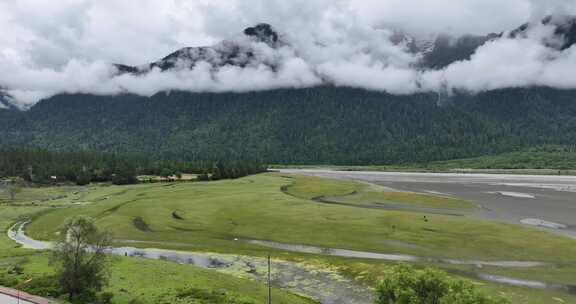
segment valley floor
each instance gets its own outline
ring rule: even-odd
[[[354,257],[330,254],[336,252],[364,252],[381,256],[394,255],[419,257],[424,259],[408,261],[418,266],[438,266],[456,275],[470,278],[492,295],[504,295],[516,303],[576,303],[576,296],[569,293],[571,286],[576,285],[576,240],[528,227],[485,220],[467,215],[478,212],[481,201],[458,195],[446,195],[434,188],[416,189],[402,187],[389,181],[378,181],[378,185],[352,181],[328,179],[283,172],[257,175],[237,180],[201,183],[166,183],[129,186],[97,186],[64,188],[32,189],[22,194],[19,201],[0,206],[0,219],[5,230],[24,216],[34,215],[26,231],[29,236],[41,240],[53,240],[58,227],[70,216],[81,214],[95,218],[99,226],[112,232],[118,246],[154,248],[211,254],[215,257],[228,256],[261,258],[271,253],[277,264],[292,263],[318,271],[329,271],[345,280],[366,286],[366,294],[396,262],[364,255]],[[265,285],[249,280],[257,278],[245,274],[253,269],[236,268],[222,272],[162,261],[154,261],[131,258],[118,258],[114,264],[112,290],[124,304],[132,297],[152,298],[160,296],[162,288],[175,287],[170,284],[227,290],[234,293],[245,294],[257,303],[264,303]],[[0,237],[0,264],[23,263],[28,274],[49,273],[45,254],[18,248],[6,237]],[[498,284],[480,279],[490,275],[547,283],[536,289]],[[293,292],[305,291],[301,286],[308,278],[304,272],[292,282],[278,282],[278,286]],[[157,272],[159,266],[165,283],[138,281],[135,277]],[[279,298],[291,303],[307,303],[303,299],[278,290]],[[261,272],[256,259],[256,273]]]

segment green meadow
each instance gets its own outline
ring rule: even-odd
[[[481,272],[555,283],[576,284],[576,241],[534,229],[459,216],[363,208],[368,203],[399,204],[427,208],[465,211],[476,207],[474,203],[447,197],[426,194],[399,192],[362,183],[271,173],[238,179],[213,182],[190,182],[145,184],[130,186],[99,185],[80,188],[60,189],[48,188],[46,193],[53,193],[49,200],[18,201],[14,204],[2,206],[2,226],[7,227],[23,215],[41,212],[27,227],[27,233],[36,239],[53,240],[60,225],[69,217],[80,214],[95,218],[98,226],[112,232],[118,245],[261,256],[271,253],[275,258],[303,262],[335,271],[368,285],[375,285],[394,263],[381,261],[332,257],[271,249],[247,243],[242,240],[260,240],[382,253],[407,254],[424,257],[495,261],[544,261],[548,266],[521,269],[486,267]],[[245,295],[261,304],[264,288],[261,284],[169,262],[122,258],[114,262],[113,283],[118,299],[127,300],[141,293],[159,295],[162,284],[143,280],[140,284],[129,269],[163,273],[156,268],[166,269],[166,279],[190,278],[191,284],[213,290],[223,289]],[[515,303],[576,303],[576,297],[563,292],[513,287],[477,281],[488,293],[507,296]],[[18,249],[2,235],[0,245],[12,251],[4,257],[28,253],[41,260],[42,255]],[[476,267],[435,264],[458,276],[477,271]],[[316,200],[320,197],[346,203],[346,205],[325,204]],[[284,293],[288,303],[305,303],[303,299]],[[118,286],[127,286],[128,293],[116,290]],[[418,262],[417,267],[430,265]]]
[[[230,304],[267,303],[267,290],[265,285],[257,282],[188,265],[182,265],[166,261],[137,258],[113,257],[110,263],[109,285],[106,291],[114,293],[114,303],[122,304],[133,303],[179,303]],[[0,236],[0,281],[6,280],[8,269],[18,266],[23,268],[23,274],[8,277],[21,282],[33,277],[37,281],[45,276],[53,274],[53,270],[49,263],[49,253],[21,248],[7,237],[6,231],[17,221],[27,218],[35,218],[56,207],[63,207],[79,199],[79,190],[91,197],[89,193],[101,187],[81,188],[71,187],[69,188],[47,188],[44,195],[39,195],[39,189],[25,189],[14,203],[0,205],[0,225],[2,232]],[[311,300],[274,288],[273,294],[275,302],[285,304],[314,304]],[[65,303],[64,299],[58,302]]]

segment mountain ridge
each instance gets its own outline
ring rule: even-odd
[[[409,51],[422,57],[418,64],[420,69],[435,70],[442,69],[455,62],[470,59],[477,49],[489,41],[505,37],[514,39],[526,37],[536,25],[555,26],[554,37],[549,37],[549,41],[560,41],[559,45],[547,44],[547,46],[564,50],[576,44],[576,16],[549,16],[538,22],[524,24],[508,32],[496,33],[490,33],[486,35],[470,35],[454,36],[440,33],[428,39],[420,39],[409,33],[395,30],[390,40],[393,44],[404,45]],[[139,74],[148,72],[156,68],[162,71],[195,67],[198,62],[206,62],[213,68],[222,67],[228,65],[242,67],[258,64],[263,64],[275,70],[276,64],[269,62],[259,62],[254,50],[250,44],[242,43],[241,39],[225,40],[213,46],[193,47],[182,48],[154,62],[140,66],[129,66],[121,64],[114,64],[120,73],[128,73]],[[252,41],[266,44],[273,49],[290,44],[281,40],[281,36],[275,28],[269,24],[262,23],[252,27],[247,28],[243,31],[244,37],[249,37]]]
[[[126,94],[99,96],[87,94],[62,94],[41,101],[25,112],[14,109],[0,109],[0,147],[28,146],[59,150],[90,150],[125,153],[140,153],[168,159],[191,160],[249,159],[269,163],[292,164],[392,164],[437,161],[502,153],[542,145],[569,145],[576,142],[576,90],[564,90],[542,87],[503,89],[472,94],[457,91],[452,94],[423,93],[403,95],[337,86],[326,82],[319,86],[295,89],[276,89],[244,92],[198,93],[175,91],[158,93],[149,97]],[[271,26],[263,24],[246,30],[244,37],[221,44],[223,52],[198,48],[180,50],[158,61],[142,67],[120,66],[124,73],[145,73],[153,66],[157,69],[188,68],[205,56],[216,54],[208,64],[215,68],[224,62],[239,64],[255,64],[256,56],[250,54],[252,42],[267,47],[282,47],[285,42]],[[498,36],[471,36],[455,39],[441,35],[434,38],[434,48],[421,42],[430,56],[423,65],[440,68],[452,61],[472,55],[475,47]],[[565,43],[571,43],[572,22],[561,30]],[[528,26],[513,32],[519,37],[530,31]],[[0,94],[0,105],[7,105],[8,96]],[[177,63],[180,56],[185,56],[184,64]]]
[[[274,64],[266,62],[257,62],[254,49],[252,46],[241,39],[234,39],[232,40],[225,40],[213,46],[191,47],[184,47],[154,62],[140,66],[130,66],[122,64],[113,64],[122,73],[143,74],[157,68],[161,71],[165,71],[175,69],[192,69],[200,62],[206,62],[213,68],[229,65],[241,67],[245,67],[251,64],[263,63],[275,69]],[[268,24],[262,23],[252,27],[246,28],[243,32],[244,37],[248,37],[252,42],[263,43],[274,49],[285,44],[280,39],[280,35]]]

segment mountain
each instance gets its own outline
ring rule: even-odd
[[[494,38],[494,35],[482,36],[477,36],[467,35],[460,37],[451,37],[447,35],[439,35],[431,46],[424,54],[421,63],[422,67],[429,69],[442,69],[457,61],[468,60],[474,54],[477,49],[488,41]]]
[[[498,34],[491,34],[484,36],[471,35],[455,36],[444,34],[437,34],[421,36],[422,35],[415,35],[402,31],[395,31],[391,39],[393,43],[405,45],[411,53],[421,55],[421,59],[419,63],[419,68],[431,70],[440,69],[444,68],[457,61],[468,60],[475,53],[478,48],[487,42],[498,37]]]
[[[132,73],[136,74],[149,72],[153,69],[157,69],[164,71],[175,69],[192,69],[200,62],[208,63],[213,68],[222,67],[228,65],[243,67],[251,65],[265,64],[275,69],[276,63],[272,62],[263,62],[256,56],[254,46],[251,42],[263,43],[274,49],[284,44],[280,39],[279,34],[268,24],[259,24],[248,28],[243,31],[244,36],[239,39],[231,40],[226,40],[213,46],[205,47],[189,47],[180,49],[157,61],[143,66],[130,66],[119,64],[115,65],[120,73]]]
[[[9,95],[0,91],[0,110],[3,110],[14,109],[11,99]]]
[[[439,95],[434,93],[397,96],[386,93],[340,87],[326,83],[319,87],[300,89],[287,89],[240,93],[204,93],[164,92],[148,97],[127,94],[115,96],[59,95],[42,101],[27,111],[0,110],[0,146],[33,146],[59,150],[88,150],[139,153],[165,158],[191,160],[252,159],[269,163],[330,164],[390,164],[434,161],[494,154],[547,144],[572,145],[576,140],[576,91],[545,88],[520,88],[500,90],[471,95],[463,93],[443,97],[447,102],[438,103]],[[208,47],[181,49],[157,61],[140,66],[117,65],[119,73],[141,74],[156,69],[164,71],[190,68],[203,61],[215,69],[227,65],[241,66],[267,64],[273,68],[276,63],[257,55],[258,47],[277,48],[289,45],[270,25],[262,24],[245,30],[242,36]],[[481,36],[452,37],[443,35],[416,38],[400,32],[392,38],[394,42],[404,44],[413,52],[422,54],[421,69],[440,69],[456,61],[470,58],[477,48],[488,41],[507,35],[520,38],[529,33],[534,24],[527,24],[511,32]],[[546,18],[542,23],[553,27],[551,41],[562,42],[550,46],[563,49],[574,44],[575,18]],[[1,95],[0,107],[8,105],[8,96]]]
[[[533,28],[538,25],[543,25],[552,27],[553,31],[553,35],[550,37],[545,37],[545,41],[542,41],[549,47],[561,50],[565,50],[576,44],[576,16],[548,16],[538,23],[527,23],[510,32],[508,36],[511,38],[525,38]]]
[[[563,50],[568,48],[576,43],[576,16],[550,16],[537,23],[527,23],[509,32],[499,33],[491,33],[483,36],[475,35],[454,36],[445,34],[439,34],[424,36],[416,35],[396,29],[391,38],[392,43],[405,45],[410,52],[421,55],[421,59],[418,67],[422,69],[442,69],[457,61],[468,60],[476,51],[480,47],[489,41],[503,37],[514,38],[522,38],[527,36],[533,28],[539,25],[552,26],[554,30],[551,36],[544,41],[548,46]],[[228,65],[240,67],[255,66],[262,64],[269,66],[272,70],[276,70],[278,63],[258,55],[253,42],[263,43],[274,49],[283,46],[289,46],[289,44],[281,39],[281,35],[269,24],[262,23],[244,30],[241,37],[223,41],[213,46],[199,47],[189,47],[178,50],[157,61],[139,66],[131,66],[120,64],[115,65],[120,73],[143,74],[155,69],[163,71],[194,68],[199,62],[209,63],[210,68],[215,69]]]
[[[493,33],[482,36],[467,35],[459,36],[454,36],[442,34],[422,38],[398,31],[393,38],[396,43],[405,43],[411,52],[423,55],[420,63],[420,67],[426,69],[442,69],[457,61],[468,60],[476,51],[481,46],[490,40],[506,37],[515,39],[520,38],[526,38],[533,29],[538,26],[543,25],[553,27],[552,35],[546,37],[543,43],[549,47],[560,50],[564,50],[576,44],[576,16],[549,16],[538,22],[525,24],[507,33]]]

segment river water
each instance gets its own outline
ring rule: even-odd
[[[272,275],[272,285],[311,298],[323,304],[366,304],[373,303],[373,290],[337,273],[302,263],[298,263],[279,260],[273,260]],[[109,253],[115,255],[166,260],[182,264],[188,264],[266,283],[267,275],[267,261],[263,258],[222,254],[189,252],[149,248],[145,249],[130,247],[115,247],[109,249]],[[479,269],[484,266],[489,266],[505,268],[525,268],[546,266],[546,263],[527,261],[482,261],[428,258],[405,255],[388,254],[300,245],[288,244],[257,240],[238,240],[255,245],[289,251],[352,258],[404,262],[425,262],[475,266]],[[576,286],[572,286],[498,276],[477,272],[465,273],[476,278],[497,283],[530,288],[556,290],[576,295]],[[27,223],[22,222],[13,226],[8,232],[8,236],[25,248],[41,250],[52,249],[52,243],[35,240],[27,236],[24,229]]]

